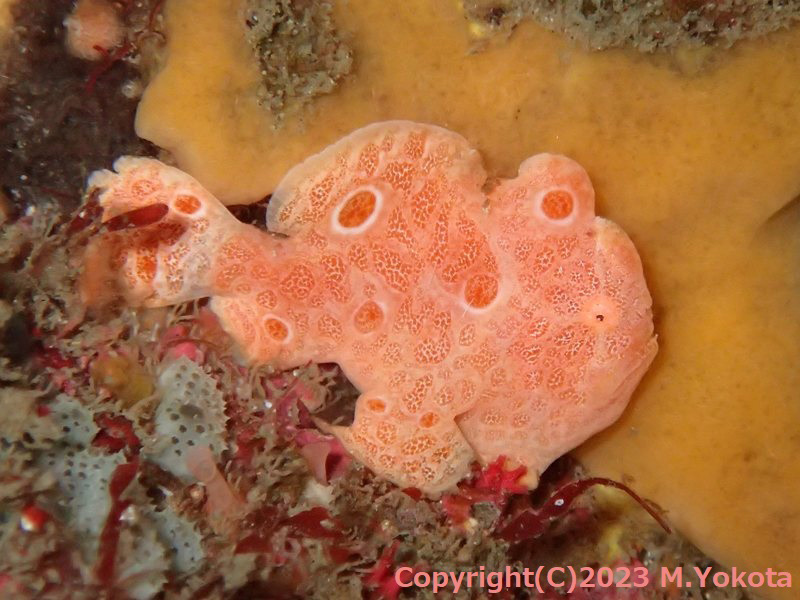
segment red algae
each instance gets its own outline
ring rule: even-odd
[[[660,514],[643,500],[626,485],[609,479],[595,477],[570,482],[557,489],[540,509],[528,509],[513,517],[498,533],[501,538],[511,542],[518,542],[540,536],[551,523],[568,512],[573,502],[588,489],[597,485],[609,486],[623,491],[636,501],[668,534],[672,531]]]
[[[122,515],[126,508],[131,505],[131,501],[122,499],[122,494],[135,478],[139,467],[138,459],[118,466],[113,473],[108,492],[112,500],[112,506],[100,537],[100,545],[99,556],[95,572],[100,583],[105,586],[112,586],[114,579],[114,567],[117,557],[117,548],[119,540]]]

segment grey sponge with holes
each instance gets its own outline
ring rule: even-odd
[[[41,459],[44,467],[50,469],[54,475],[63,494],[62,507],[73,530],[77,535],[84,558],[89,562],[93,562],[97,553],[99,538],[112,504],[109,489],[111,477],[117,466],[126,461],[122,453],[108,454],[95,454],[88,450],[78,450],[68,447],[44,453]]]
[[[60,394],[49,406],[51,413],[51,418],[62,433],[61,441],[68,444],[85,448],[90,446],[92,441],[99,431],[93,420],[92,414],[79,400],[65,394]]]
[[[116,575],[117,579],[116,586],[124,590],[129,597],[135,600],[148,600],[159,592],[166,581],[165,572],[166,568],[165,549],[152,526],[148,527],[147,521],[143,521],[142,526],[131,530],[125,528],[121,531],[117,553]]]
[[[205,555],[202,546],[202,537],[191,522],[179,516],[171,507],[167,506],[161,511],[150,511],[147,515],[154,523],[161,541],[170,551],[173,571],[184,574],[194,572],[201,566]]]
[[[180,357],[165,368],[158,379],[158,389],[162,398],[155,412],[155,440],[145,449],[148,459],[187,483],[197,481],[186,466],[186,455],[193,447],[208,446],[216,460],[226,447],[225,436],[225,406],[223,394],[217,387],[217,382],[198,365],[185,357]]]

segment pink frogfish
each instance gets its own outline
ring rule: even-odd
[[[486,465],[501,457],[528,469],[524,482],[533,487],[548,464],[618,418],[657,351],[649,294],[637,252],[628,236],[613,222],[594,216],[594,191],[587,173],[573,159],[542,153],[524,161],[514,179],[495,180],[490,190],[479,153],[461,136],[436,126],[393,120],[361,128],[289,171],[268,202],[267,231],[240,222],[192,177],[151,158],[121,157],[111,171],[96,172],[89,180],[89,191],[99,200],[105,222],[133,211],[159,209],[146,225],[102,233],[88,246],[81,290],[86,302],[113,288],[132,306],[159,307],[205,297],[246,360],[286,369],[314,362],[337,362],[360,393],[350,426],[325,425],[361,463],[401,486],[414,486],[431,495],[449,489],[468,473],[474,460]]]

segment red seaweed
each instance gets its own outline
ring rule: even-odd
[[[97,195],[93,194],[86,202],[78,213],[72,218],[67,227],[67,233],[71,235],[84,230],[92,224],[97,222],[102,214],[102,209],[97,201]]]
[[[94,49],[103,54],[103,60],[97,66],[93,68],[88,77],[85,87],[86,94],[92,94],[99,78],[105,73],[117,62],[123,58],[133,50],[133,44],[129,41],[127,41],[112,52],[99,46],[94,46]]]
[[[235,459],[242,462],[245,465],[249,465],[256,452],[262,452],[266,444],[266,440],[258,435],[260,428],[257,422],[252,424],[242,424],[236,427],[236,448]]]
[[[506,457],[501,455],[484,469],[480,473],[474,484],[475,490],[482,490],[504,495],[508,493],[515,494],[523,493],[527,491],[527,487],[517,482],[519,479],[524,476],[527,471],[526,467],[522,466],[509,470],[505,468]]]
[[[139,465],[138,458],[130,462],[117,466],[112,475],[108,490],[112,500],[112,506],[110,510],[100,537],[100,547],[98,561],[96,567],[96,575],[101,584],[109,587],[113,582],[118,543],[119,540],[122,514],[131,503],[130,501],[121,499],[121,495],[133,480],[138,470]]]
[[[265,506],[247,516],[243,523],[245,529],[256,530],[238,542],[235,550],[235,554],[252,553],[263,553],[270,554],[276,551],[271,542],[274,532],[283,527],[288,527],[290,537],[302,537],[339,542],[344,539],[343,524],[331,515],[327,509],[317,506],[289,517],[284,516],[277,508],[271,506]],[[349,556],[350,551],[337,545],[341,551],[346,551]]]
[[[461,525],[471,517],[471,508],[474,504],[483,502],[490,503],[503,510],[507,504],[509,496],[526,492],[528,488],[517,481],[526,474],[527,469],[521,466],[511,470],[504,468],[507,460],[505,456],[500,456],[490,464],[476,473],[470,481],[461,482],[458,487],[458,494],[447,494],[442,497],[442,506],[448,518],[456,525]]]
[[[595,477],[570,482],[564,485],[554,492],[540,509],[527,509],[515,516],[501,528],[498,534],[500,538],[513,543],[537,537],[542,534],[551,522],[567,513],[572,503],[589,488],[598,485],[604,485],[624,491],[645,509],[667,533],[671,533],[671,529],[660,515],[648,504],[632,490],[628,486],[610,479]]]
[[[394,562],[399,545],[399,540],[394,540],[391,545],[386,546],[370,572],[363,577],[362,582],[366,588],[373,590],[369,597],[373,600],[396,600],[401,590],[400,583],[410,584],[413,576],[421,570],[418,565],[412,567],[408,570],[397,575]]]
[[[415,487],[408,487],[400,490],[415,501],[418,502],[422,499],[422,491]]]
[[[316,539],[341,539],[343,536],[342,525],[339,521],[332,517],[327,509],[318,506],[297,514],[285,520],[285,524],[296,532],[308,537]],[[324,524],[325,521],[330,522],[330,527]]]
[[[471,516],[471,508],[474,502],[465,496],[454,494],[446,494],[441,498],[442,507],[448,519],[455,525],[463,525]]]
[[[66,357],[56,348],[51,346],[42,348],[39,354],[39,359],[44,367],[52,369],[60,369],[69,368],[74,366],[74,360],[68,357]]]
[[[399,542],[395,539],[390,546],[385,547],[381,555],[376,562],[372,570],[363,577],[363,584],[368,588],[377,588],[377,597],[396,598],[400,589],[398,584],[395,580],[393,567],[394,557],[399,546]]]
[[[239,541],[235,549],[235,554],[256,553],[271,553],[272,549],[271,538],[274,532],[280,525],[283,516],[277,507],[270,505],[266,505],[247,515],[243,521],[243,529],[253,531],[253,533]]]
[[[276,401],[276,424],[278,433],[285,439],[293,440],[301,429],[311,429],[315,427],[311,415],[303,398],[310,398],[313,393],[300,378],[295,378],[289,386]]]
[[[91,444],[95,447],[104,448],[111,452],[117,452],[126,447],[133,451],[137,451],[141,444],[140,440],[133,431],[133,424],[126,417],[119,415],[115,415],[109,412],[105,412],[94,415],[94,421],[101,430],[95,437]]]

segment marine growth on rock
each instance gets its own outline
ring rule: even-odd
[[[489,185],[479,155],[462,136],[435,126],[393,120],[359,129],[291,170],[272,195],[267,216],[268,233],[238,221],[192,177],[152,159],[122,157],[114,170],[95,173],[89,180],[89,197],[99,200],[107,230],[91,242],[86,255],[81,294],[87,303],[99,303],[119,293],[132,306],[158,307],[205,297],[247,360],[285,369],[313,362],[337,362],[360,392],[352,426],[319,425],[337,436],[356,458],[400,486],[414,486],[433,494],[449,489],[468,473],[474,459],[488,465],[502,455],[528,470],[523,482],[532,487],[548,464],[618,418],[657,351],[649,295],[636,249],[620,227],[594,215],[594,191],[585,170],[566,157],[540,153],[523,162],[516,177]]]

